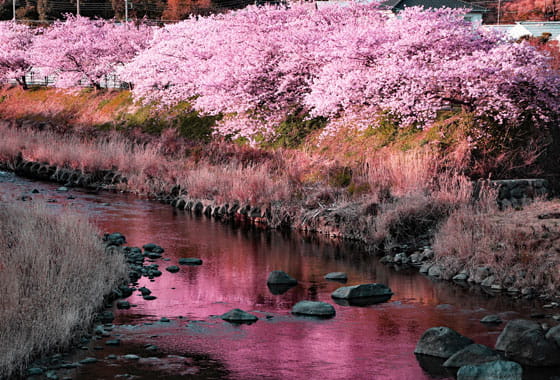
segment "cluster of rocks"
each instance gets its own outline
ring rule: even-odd
[[[151,290],[145,287],[138,287],[138,280],[142,277],[146,277],[152,281],[163,274],[156,263],[148,264],[144,261],[153,261],[162,257],[165,251],[161,246],[151,243],[145,245],[141,248],[125,246],[127,237],[120,233],[104,234],[103,240],[106,253],[110,255],[119,254],[125,255],[129,270],[128,274],[130,285],[120,285],[113,289],[110,294],[105,297],[105,304],[106,310],[100,311],[96,316],[92,334],[87,334],[79,338],[77,342],[77,348],[87,350],[87,344],[91,341],[105,339],[105,346],[121,346],[121,340],[115,337],[111,338],[112,331],[114,327],[113,322],[116,316],[111,309],[114,301],[117,309],[127,309],[138,306],[126,300],[136,292],[146,301],[150,301],[156,299]],[[38,376],[53,380],[59,379],[58,370],[70,369],[97,362],[96,358],[88,357],[77,362],[64,361],[61,354],[57,354],[39,360],[33,363],[27,371],[27,375],[31,377]],[[178,260],[178,265],[202,265],[202,260],[198,258],[182,258]],[[126,354],[119,358],[126,360],[139,360],[140,356],[132,354]],[[171,265],[165,268],[169,273],[176,273],[181,269],[176,265]],[[144,348],[148,351],[157,350],[157,346],[148,345]],[[117,355],[109,355],[106,359],[118,359]],[[161,318],[160,323],[169,322],[169,318]],[[102,350],[104,346],[93,346],[94,350]]]
[[[521,380],[523,371],[522,366],[539,367],[553,367],[560,366],[560,325],[546,330],[541,324],[530,320],[519,319],[510,321],[501,332],[493,349],[484,345],[476,344],[470,339],[447,327],[437,327],[431,328],[424,332],[417,344],[414,352],[421,360],[423,355],[445,359],[442,365],[447,368],[458,368],[457,376],[458,380],[506,379],[511,380]]]
[[[374,284],[363,284],[351,286],[341,287],[334,291],[331,295],[335,302],[344,306],[360,306],[384,302],[390,299],[393,294],[390,288],[382,284],[372,283]],[[291,309],[292,314],[306,316],[322,318],[330,318],[336,315],[335,308],[329,303],[317,301],[303,300],[295,304]],[[284,292],[298,284],[297,280],[285,272],[280,270],[270,272],[267,281],[267,285],[272,294],[278,294],[279,288]],[[233,309],[220,316],[220,318],[232,323],[254,323],[259,319],[256,316],[240,309]],[[343,272],[333,272],[325,275],[324,278],[332,281],[347,282],[347,275]]]
[[[397,254],[389,254],[382,257],[380,263],[388,265],[392,265],[397,269],[408,267],[416,268],[420,273],[428,276],[433,279],[451,281],[462,286],[471,285],[477,285],[483,288],[485,292],[493,294],[503,293],[515,297],[521,297],[526,299],[530,299],[538,297],[542,299],[549,300],[554,297],[549,294],[539,293],[537,289],[531,287],[519,288],[514,286],[518,278],[524,278],[525,274],[522,270],[515,276],[510,276],[504,279],[500,278],[491,267],[485,266],[480,266],[470,270],[465,269],[452,271],[450,268],[434,262],[434,250],[429,246],[424,246],[409,253],[403,250],[399,250]],[[555,303],[551,302],[548,307],[553,308]]]
[[[122,246],[126,241],[125,237],[119,233],[106,234],[103,239],[106,243],[107,251],[113,253],[115,250],[124,254],[126,258],[129,269],[128,276],[133,286],[137,285],[137,281],[142,277],[146,277],[151,280],[162,275],[162,273],[159,269],[159,265],[155,263],[147,264],[144,262],[147,260],[152,262],[163,257],[164,249],[160,246],[153,243],[146,244],[142,248]],[[177,261],[179,265],[202,265],[203,261],[198,258],[181,258]],[[156,299],[148,289],[143,287],[138,289],[146,301]],[[180,271],[180,267],[176,265],[170,265],[164,269],[171,273],[176,273]],[[113,291],[113,293],[117,293],[117,298],[125,298],[131,295],[127,290],[121,297],[119,290],[122,294],[122,289],[120,288]]]

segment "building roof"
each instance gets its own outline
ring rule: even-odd
[[[461,9],[471,9],[471,12],[477,13],[481,13],[488,12],[488,8],[481,7],[474,4],[469,3],[459,0],[387,0],[380,3],[381,7],[395,11],[402,10],[406,7],[410,7],[419,6],[426,8],[432,8],[434,9],[448,7],[446,8]]]

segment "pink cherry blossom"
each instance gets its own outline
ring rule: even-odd
[[[110,21],[98,19],[93,20],[83,17],[68,15],[66,21],[58,21],[44,30],[42,34],[36,38],[32,51],[33,64],[46,75],[56,74],[56,87],[74,87],[81,81],[98,88],[106,75],[113,74],[118,66],[126,63],[134,57],[136,53],[146,47],[151,35],[151,28],[143,25],[119,24]]]
[[[27,26],[11,22],[0,22],[0,83],[15,80],[24,87],[26,87],[25,78],[25,74],[31,69],[30,54],[29,50],[32,44],[34,35],[34,31]]]

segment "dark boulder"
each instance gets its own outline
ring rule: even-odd
[[[455,353],[444,362],[443,366],[457,368],[467,365],[481,364],[502,359],[498,352],[486,346],[478,344],[472,344]]]
[[[373,284],[364,284],[352,286],[343,287],[339,288],[332,293],[330,297],[337,299],[344,299],[346,300],[363,298],[374,299],[376,298],[380,300],[377,302],[384,302],[390,299],[393,294],[390,288],[383,284],[371,283]]]
[[[160,254],[164,252],[164,249],[161,247],[153,243],[149,243],[145,245],[144,244],[143,249],[147,252],[160,253]]]
[[[522,380],[522,367],[517,363],[509,361],[498,360],[496,361],[475,365],[468,365],[460,368],[457,374],[457,380]]]
[[[447,327],[434,327],[425,331],[418,342],[414,351],[415,354],[420,354],[433,356],[447,359],[459,351],[472,344],[472,340]]]
[[[324,302],[308,301],[301,301],[293,306],[292,311],[293,314],[302,315],[321,317],[333,317],[336,313],[334,307],[330,304]]]
[[[180,258],[178,262],[181,265],[202,265],[203,263],[203,261],[201,259],[197,258]]]
[[[298,283],[297,280],[292,277],[286,273],[282,271],[277,270],[271,272],[267,280],[267,284],[274,285],[295,285]]]
[[[516,340],[512,340],[506,347],[505,354],[507,358],[515,361],[523,365],[540,367],[551,366],[560,366],[560,349],[555,342],[546,339],[543,329],[529,329],[522,333]]]
[[[258,319],[257,317],[240,309],[234,309],[220,316],[220,318],[226,321],[234,323],[252,323],[257,321]]]
[[[505,351],[510,342],[518,340],[522,333],[526,332],[524,331],[535,329],[540,330],[541,328],[540,324],[534,321],[521,319],[511,320],[513,321],[508,322],[497,339],[495,346],[495,350]]]
[[[560,348],[560,325],[558,325],[548,330],[548,332],[546,334],[546,339],[548,339],[550,341],[555,342],[558,347]]]
[[[327,274],[323,277],[327,280],[335,281],[346,282],[348,278],[346,273],[344,272],[332,272]]]

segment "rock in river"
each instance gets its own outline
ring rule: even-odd
[[[171,273],[175,273],[179,271],[180,270],[178,266],[174,265],[167,267],[166,270]]]
[[[522,380],[522,368],[518,363],[507,361],[497,360],[499,361],[495,361],[477,365],[468,365],[460,368],[457,374],[457,380]]]
[[[505,353],[507,358],[515,361],[523,365],[540,367],[543,366],[560,366],[560,349],[555,342],[546,339],[543,329],[529,329],[522,333],[517,339],[510,342],[506,347]]]
[[[418,342],[414,351],[415,354],[420,354],[433,356],[447,359],[459,351],[472,344],[472,340],[447,327],[434,327],[425,331]]]
[[[120,309],[130,309],[131,306],[129,302],[127,301],[126,301],[121,300],[117,301],[117,308]]]
[[[338,281],[344,282],[347,281],[348,278],[346,273],[344,272],[332,272],[327,274],[323,277],[327,280]]]
[[[502,359],[499,353],[486,346],[479,344],[471,344],[449,357],[443,364],[444,367],[458,368],[467,365],[481,364]]]
[[[267,280],[267,284],[274,285],[295,285],[298,283],[297,280],[292,277],[286,273],[282,271],[277,270],[271,272]]]
[[[151,243],[144,245],[143,248],[146,252],[158,253],[160,254],[164,252],[164,249],[161,247],[153,243]]]
[[[224,314],[220,316],[220,318],[226,321],[236,323],[251,323],[257,321],[258,319],[257,317],[240,309],[233,309]]]
[[[313,316],[322,317],[331,317],[335,315],[335,311],[334,307],[330,304],[324,302],[308,301],[301,301],[293,306],[292,311],[293,314]]]
[[[546,338],[551,341],[555,342],[558,347],[560,348],[560,325],[558,325],[548,330],[548,332],[546,334]]]
[[[487,315],[480,320],[481,323],[490,324],[501,324],[502,322],[501,318],[497,315]]]
[[[340,299],[372,298],[377,297],[384,300],[378,302],[382,302],[390,299],[393,294],[390,288],[383,284],[371,283],[373,284],[365,284],[343,287],[336,289],[331,295],[333,298]]]
[[[201,259],[197,258],[180,258],[178,262],[181,265],[202,265],[203,261]]]
[[[507,347],[511,342],[519,340],[519,338],[525,331],[535,329],[539,330],[541,327],[539,323],[534,321],[521,319],[516,319],[508,322],[497,339],[495,346],[495,350],[505,351]]]

